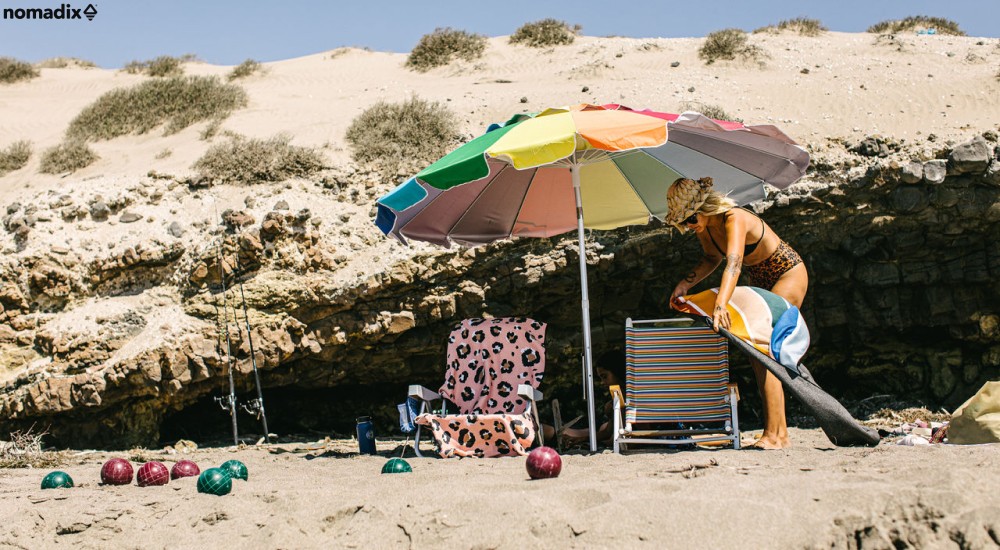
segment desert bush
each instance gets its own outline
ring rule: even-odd
[[[164,123],[166,135],[173,134],[199,121],[225,118],[233,111],[247,105],[247,96],[243,89],[234,85],[222,83],[217,77],[192,76],[150,80],[129,88],[120,88],[106,93],[84,109],[71,123],[67,131],[67,137],[82,140],[108,139],[129,134],[143,134]]]
[[[266,140],[250,139],[240,136],[233,137],[229,142],[212,146],[192,167],[201,175],[210,179],[227,183],[253,184],[267,182],[276,182],[295,177],[307,177],[324,168],[323,156],[316,149],[291,145],[291,138],[286,135],[279,135]]]
[[[509,37],[509,44],[522,44],[532,47],[545,47],[572,44],[581,28],[578,24],[572,28],[566,23],[552,18],[548,18],[540,21],[524,24]]]
[[[715,104],[707,104],[699,102],[685,102],[680,107],[680,111],[693,111],[698,112],[711,119],[738,122],[742,123],[743,119],[735,118],[728,114],[722,106]]]
[[[130,74],[144,74],[155,77],[174,77],[183,75],[183,63],[195,60],[197,58],[192,54],[186,54],[179,57],[168,56],[164,55],[151,60],[143,61],[134,60],[126,64],[122,70]]]
[[[388,174],[413,172],[436,160],[445,153],[456,142],[457,126],[456,116],[442,104],[414,97],[402,103],[377,102],[353,120],[346,133],[346,139],[352,148],[352,156],[357,163],[373,166]]]
[[[961,36],[966,36],[966,33],[960,29],[959,25],[955,22],[945,18],[926,16],[910,16],[900,20],[885,20],[869,27],[866,32],[880,34],[893,34],[903,32],[914,31],[922,29],[935,29],[936,33],[943,34]]]
[[[98,66],[91,61],[72,57],[54,57],[38,62],[35,66],[38,68],[54,68],[52,69],[66,68],[71,66],[75,66],[83,68],[94,68]]]
[[[35,432],[30,427],[28,430],[11,432],[7,441],[0,440],[0,468],[50,468],[64,464],[64,458],[61,453],[43,450],[42,441],[48,432]]]
[[[803,36],[815,37],[829,30],[819,20],[803,17],[800,17],[792,19],[780,21],[777,25],[770,25],[753,30],[754,34],[762,33],[777,34],[786,31],[791,31]]]
[[[12,83],[24,80],[29,80],[36,77],[40,74],[36,68],[29,63],[25,62],[9,57],[0,57],[0,83]]]
[[[31,155],[31,146],[29,141],[21,140],[13,143],[5,149],[0,150],[0,176],[19,169],[26,165]]]
[[[57,174],[75,171],[90,165],[100,158],[81,140],[68,140],[59,145],[50,148],[44,151],[41,158],[39,172],[47,174]]]
[[[767,56],[762,49],[748,43],[747,33],[740,29],[730,28],[710,33],[699,50],[698,55],[708,66],[718,60],[734,60],[738,57],[744,60],[758,61]]]
[[[228,80],[232,81],[236,79],[247,77],[262,69],[262,65],[258,61],[251,59],[247,59],[239,65],[235,67],[228,75]]]
[[[405,64],[406,66],[419,72],[424,72],[436,67],[447,65],[455,57],[468,61],[480,58],[485,50],[486,40],[484,36],[447,28],[440,28],[431,33],[423,36],[418,43],[410,53]]]

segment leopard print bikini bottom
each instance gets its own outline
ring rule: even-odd
[[[781,277],[795,266],[803,262],[801,256],[785,242],[781,241],[774,253],[764,261],[754,265],[744,265],[742,270],[748,285],[771,290]]]

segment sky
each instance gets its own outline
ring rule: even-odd
[[[800,16],[817,19],[833,31],[862,32],[873,23],[917,14],[952,19],[971,36],[1000,37],[1000,0],[759,0],[630,0],[626,2],[599,2],[591,0],[507,0],[500,2],[437,0],[360,0],[355,2],[300,0],[271,1],[249,0],[93,0],[97,13],[92,19],[32,21],[0,18],[0,55],[34,62],[57,56],[79,57],[107,68],[118,68],[133,60],[147,60],[162,55],[194,54],[197,58],[216,65],[234,65],[248,59],[266,62],[305,56],[344,46],[366,47],[378,51],[409,52],[422,36],[441,26],[491,36],[509,35],[524,23],[551,18],[582,26],[582,34],[589,36],[664,37],[698,37],[723,28],[736,27],[748,30]],[[88,0],[0,0],[0,9],[55,8],[67,3],[74,9],[86,9]]]

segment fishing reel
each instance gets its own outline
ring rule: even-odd
[[[263,406],[261,398],[256,398],[241,404],[241,408],[246,412],[254,416],[259,420],[263,413]]]
[[[233,395],[227,394],[228,395],[218,396],[213,398],[220,406],[220,408],[228,413],[232,413],[236,404],[237,404],[235,399]]]

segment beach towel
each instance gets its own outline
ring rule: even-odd
[[[958,444],[969,444],[1000,443],[1000,381],[992,381],[986,383],[978,392],[955,411],[949,424],[947,435],[949,443]]]
[[[808,331],[797,309],[790,313],[793,307],[781,297],[760,288],[737,286],[728,305],[731,322],[729,331],[720,327],[719,332],[736,347],[760,363],[779,379],[783,385],[814,417],[831,442],[839,446],[875,446],[880,440],[878,432],[857,422],[842,405],[819,386],[801,360],[808,346]],[[713,312],[718,289],[713,289],[698,294],[684,297],[685,304],[679,309],[701,319],[711,327],[712,319],[708,312]]]
[[[544,348],[546,324],[523,318],[501,318],[497,319],[468,319],[459,324],[450,334],[447,356],[448,365],[445,382],[438,393],[456,405],[460,414],[443,416],[428,414],[418,415],[415,422],[430,427],[443,457],[462,456],[484,457],[525,455],[535,438],[536,422],[529,409],[529,402],[517,394],[518,385],[525,384],[537,389],[543,377],[545,361]]]

